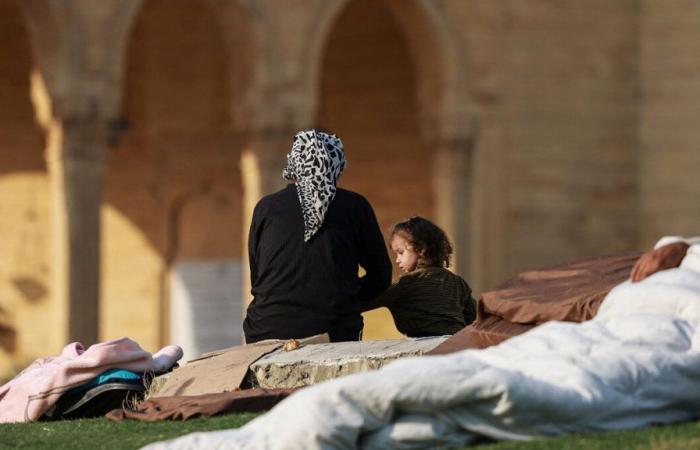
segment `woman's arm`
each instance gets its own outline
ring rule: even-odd
[[[391,264],[382,235],[373,210],[368,202],[364,200],[363,210],[361,216],[357,219],[361,221],[359,229],[360,248],[359,257],[359,263],[364,269],[366,273],[361,279],[361,286],[358,295],[359,302],[368,302],[378,296],[388,288],[391,282],[391,275],[392,269]]]
[[[248,252],[250,272],[251,287],[255,286],[258,274],[257,259],[257,251],[260,237],[259,216],[259,212],[257,208],[254,209],[248,236]]]

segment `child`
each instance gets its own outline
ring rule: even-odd
[[[447,270],[453,249],[445,233],[429,220],[416,216],[394,226],[391,235],[391,247],[396,256],[396,262],[404,274],[392,286],[363,309],[368,310],[383,306],[389,309],[400,332],[410,337],[434,336],[453,334],[472,322],[476,315],[476,308],[469,285],[460,277]]]

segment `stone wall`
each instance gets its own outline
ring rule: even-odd
[[[641,141],[639,150],[640,176],[640,200],[641,214],[638,226],[641,233],[641,245],[650,246],[662,235],[676,235],[697,236],[700,228],[700,209],[697,205],[700,197],[700,183],[696,182],[700,167],[700,126],[700,57],[700,4],[694,1],[655,2],[646,0],[642,2],[640,52],[641,104],[639,129]]]
[[[497,59],[500,75],[500,112],[504,131],[502,164],[498,173],[503,180],[504,224],[501,238],[506,242],[501,277],[526,269],[565,261],[573,258],[628,251],[637,248],[638,238],[637,130],[638,100],[638,10],[636,1],[595,2],[558,1],[523,2],[507,2],[501,13],[503,34]]]

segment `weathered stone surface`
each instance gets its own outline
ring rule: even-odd
[[[447,337],[432,337],[428,338],[349,342],[307,345],[292,351],[278,350],[262,358],[250,366],[253,386],[266,388],[286,388],[306,386],[350,374],[378,369],[395,360],[402,358],[421,355],[429,351],[444,341]]]

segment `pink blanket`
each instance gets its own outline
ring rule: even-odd
[[[76,342],[67,345],[59,356],[38,359],[7,383],[0,388],[0,423],[34,421],[40,418],[58,399],[66,391],[89,381],[108,369],[118,368],[140,373],[150,372],[157,373],[169,370],[182,356],[182,349],[178,346],[167,346],[154,354],[145,351],[133,340],[126,337],[93,345],[86,350],[82,344]]]

